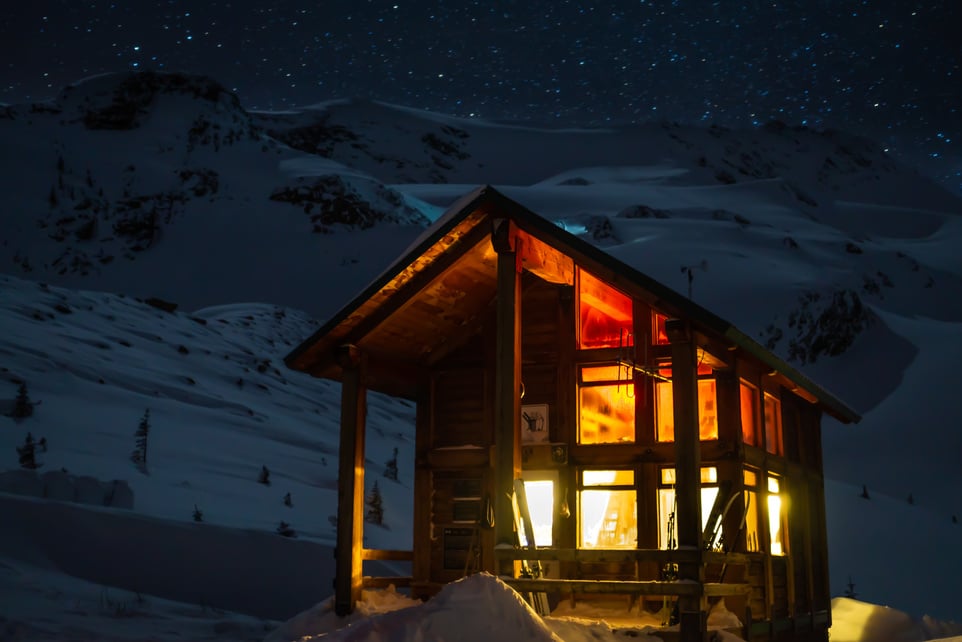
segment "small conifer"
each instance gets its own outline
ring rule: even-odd
[[[366,504],[368,508],[365,518],[367,522],[378,525],[383,525],[384,512],[383,499],[377,482],[375,481],[370,493],[366,499]]]
[[[270,472],[266,465],[262,465],[262,468],[259,474],[257,482],[269,486],[271,485],[270,476]]]
[[[25,439],[23,446],[17,447],[17,451],[19,458],[19,463],[21,467],[33,470],[38,468],[40,464],[37,463],[35,457],[35,444],[31,433],[28,433]]]
[[[193,514],[193,520],[196,522],[203,522],[203,513],[195,503]]]
[[[288,507],[292,507],[293,506],[292,499],[290,492],[289,492],[284,495],[283,501],[284,505]]]
[[[22,381],[18,388],[18,392],[14,404],[12,415],[15,418],[25,418],[31,416],[34,410],[34,405],[30,399],[26,383]]]
[[[149,409],[146,409],[135,433],[136,442],[135,447],[131,454],[131,459],[142,472],[146,473],[148,458],[148,438],[150,429],[149,414]]]
[[[398,456],[398,449],[396,446],[393,451],[393,455],[391,459],[387,461],[384,469],[383,476],[391,480],[396,481],[398,480],[398,464],[397,460]]]

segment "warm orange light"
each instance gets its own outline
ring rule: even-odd
[[[635,417],[634,389],[631,383],[590,386],[581,386],[579,393],[579,442],[583,444],[621,443],[634,441]]]
[[[535,545],[540,546],[552,546],[553,542],[554,490],[554,482],[550,480],[525,480],[524,485],[534,533]],[[525,540],[524,545],[529,545],[525,537],[521,537]]]
[[[766,443],[766,448],[768,452],[777,455],[782,455],[784,451],[783,446],[783,439],[781,417],[780,400],[766,392],[764,395],[764,415]]]
[[[784,525],[785,521],[784,508],[780,491],[780,485],[778,479],[770,476],[768,479],[768,498],[767,496],[770,545],[770,551],[772,555],[784,555],[786,552],[784,533]]]
[[[742,380],[740,386],[740,403],[741,423],[743,440],[745,444],[757,446],[759,442],[757,414],[757,408],[758,404],[757,389],[753,386]]]
[[[666,326],[667,316],[657,313],[653,313],[653,326],[652,331],[653,343],[657,345],[666,345],[670,343],[667,335]]]
[[[697,383],[698,399],[699,440],[705,440],[718,439],[718,424],[716,383],[714,379],[699,379]],[[673,400],[672,384],[668,382],[656,382],[655,389],[656,440],[666,442],[674,440]]]
[[[632,299],[587,272],[579,269],[578,274],[579,292],[579,348],[588,349],[611,347],[622,347],[630,344],[633,331]]]
[[[583,474],[583,485],[587,487],[579,492],[579,548],[635,548],[637,544],[637,492],[631,487],[634,483],[634,472],[629,470],[585,470]],[[627,488],[611,488],[611,486],[622,486]]]

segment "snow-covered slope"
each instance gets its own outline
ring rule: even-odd
[[[315,291],[319,274],[352,290],[362,287],[394,253],[395,243],[413,238],[427,222],[422,210],[433,214],[434,208],[413,201],[367,176],[333,161],[292,150],[262,134],[233,96],[210,79],[172,74],[108,75],[92,78],[65,89],[56,102],[0,110],[0,193],[4,193],[0,263],[4,270],[40,280],[174,300],[189,309],[239,301],[270,301],[324,315],[332,310]]]
[[[202,510],[205,523],[273,531],[283,519],[301,535],[332,545],[337,473],[339,386],[286,369],[281,359],[303,338],[315,330],[316,323],[300,312],[267,304],[239,304],[201,309],[191,314],[166,311],[127,296],[64,289],[0,275],[2,333],[0,337],[0,397],[7,415],[22,381],[35,408],[31,416],[17,420],[4,415],[0,443],[5,469],[16,468],[15,450],[30,432],[35,440],[46,439],[47,451],[38,454],[42,472],[62,470],[103,480],[125,479],[133,490],[135,510],[159,518],[192,521],[195,506]],[[413,409],[405,403],[372,394],[368,418],[376,439],[368,449],[375,480],[396,446],[407,475],[413,447]],[[372,545],[410,546],[410,486],[382,482],[392,534],[371,528]],[[146,475],[131,462],[137,427],[146,410],[150,410],[149,453]],[[269,470],[269,486],[257,482],[263,465]],[[291,493],[292,507],[282,503],[286,493]]]
[[[183,75],[107,75],[79,82],[50,104],[4,107],[0,112],[0,272],[11,275],[0,280],[0,402],[9,410],[22,380],[38,405],[29,419],[0,418],[0,471],[17,468],[16,451],[28,432],[48,440],[41,470],[129,483],[136,513],[191,528],[227,527],[273,534],[282,520],[319,547],[331,546],[337,439],[338,386],[285,370],[280,359],[394,259],[449,202],[484,182],[682,293],[689,293],[694,299],[771,347],[864,414],[859,426],[824,425],[833,591],[840,595],[851,577],[861,597],[913,612],[962,619],[950,587],[962,565],[962,477],[957,463],[962,452],[962,411],[954,400],[962,342],[962,202],[891,159],[874,144],[839,132],[817,132],[775,124],[745,132],[658,123],[626,130],[541,130],[450,118],[368,101],[335,101],[295,112],[249,114],[213,80]],[[401,484],[383,481],[390,529],[368,527],[369,546],[409,546],[411,408],[393,399],[372,399],[368,483],[374,482],[396,446],[400,450]],[[129,459],[138,422],[148,408],[152,427],[149,475],[140,473]],[[256,483],[262,465],[271,470],[271,487]],[[191,523],[195,504],[203,513],[204,525]],[[161,310],[166,300],[180,305],[173,313]],[[858,498],[864,483],[873,499]]]

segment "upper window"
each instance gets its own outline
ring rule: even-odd
[[[624,347],[630,344],[633,331],[632,299],[580,268],[578,273],[579,341],[579,348],[586,349],[617,347]]]
[[[716,383],[713,378],[700,378],[697,382],[699,433],[699,440],[709,440],[718,439],[718,421]],[[662,442],[674,441],[673,391],[671,382],[656,381],[655,389],[656,440]],[[660,375],[670,376],[671,372],[669,368],[659,368]],[[710,368],[699,366],[699,374],[704,372],[711,373]]]
[[[579,443],[591,444],[635,442],[635,410],[634,387],[630,374],[626,369],[616,365],[586,366],[580,368],[579,387]]]
[[[764,393],[764,415],[766,450],[774,455],[783,455],[782,423],[780,403],[780,400],[772,395]]]
[[[756,446],[760,445],[760,440],[758,416],[758,389],[742,379],[740,385],[740,407],[741,423],[743,442],[749,445]]]
[[[652,333],[653,343],[657,345],[666,345],[670,343],[666,329],[667,316],[656,312],[652,314]]]

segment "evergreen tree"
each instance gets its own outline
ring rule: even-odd
[[[293,506],[290,492],[289,492],[285,494],[283,501],[284,505],[288,507],[292,507]]]
[[[866,485],[863,484],[862,491],[860,495],[860,497],[866,499],[870,499],[870,496],[868,491]]]
[[[135,433],[136,441],[135,448],[131,454],[131,459],[138,467],[142,472],[146,472],[148,460],[148,438],[150,429],[149,416],[149,409],[146,409]]]
[[[384,477],[394,481],[398,481],[398,464],[397,460],[398,456],[398,449],[396,446],[393,451],[393,455],[391,459],[386,462],[386,466],[383,473]]]
[[[25,418],[31,416],[34,410],[34,406],[29,397],[27,386],[25,382],[21,382],[19,386],[12,413],[12,417],[17,418]]]
[[[266,465],[262,465],[262,468],[258,477],[258,483],[260,483],[269,486],[271,485],[270,476],[270,472]]]
[[[31,433],[28,433],[23,446],[17,447],[17,451],[19,458],[19,463],[21,467],[33,470],[38,468],[39,466],[35,458],[35,444]]]
[[[42,453],[46,453],[47,451],[47,441],[45,437],[40,437],[42,438],[38,441],[37,445]]]
[[[276,530],[277,533],[285,537],[297,537],[296,532],[288,523],[284,521],[280,521],[278,528]]]
[[[193,520],[196,522],[203,522],[203,513],[195,503],[193,514]]]
[[[366,504],[368,508],[365,518],[367,522],[378,525],[383,525],[383,518],[384,514],[383,499],[376,480],[371,491],[366,500]]]

